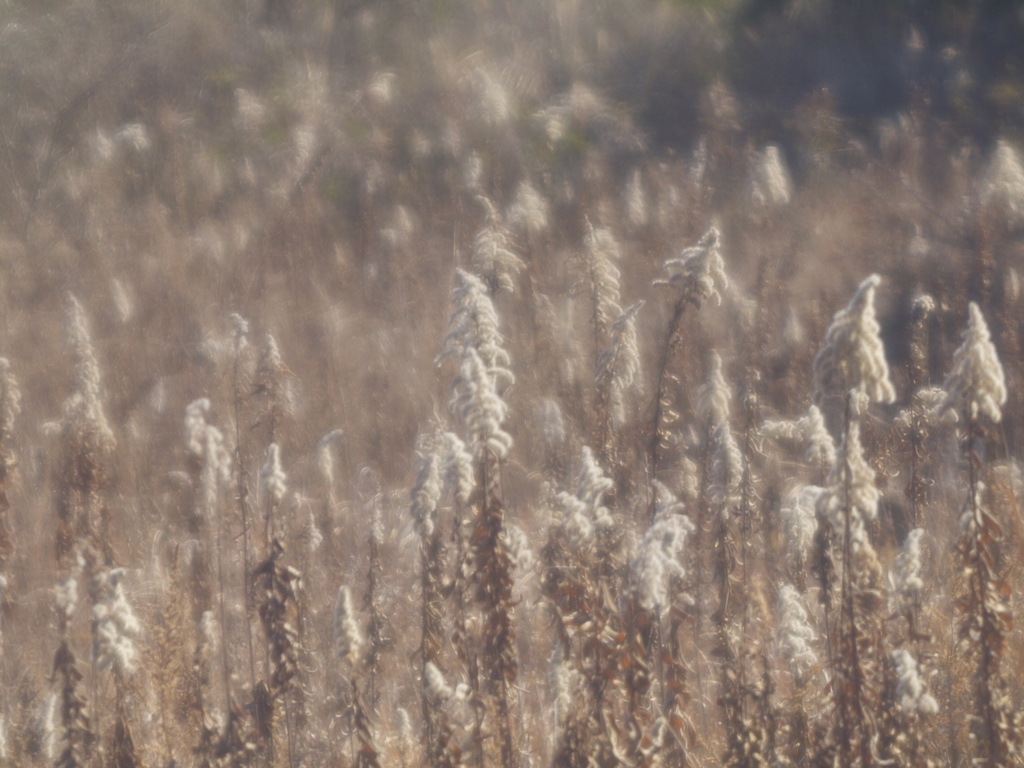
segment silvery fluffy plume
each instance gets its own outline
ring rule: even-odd
[[[234,329],[235,343],[235,351],[236,355],[248,345],[248,336],[250,328],[248,321],[238,313],[231,313],[228,319],[232,324]]]
[[[612,489],[614,484],[597,463],[590,447],[584,446],[582,450],[580,470],[575,494],[559,493],[558,499],[562,507],[562,525],[569,537],[577,548],[592,545],[596,532],[612,529],[614,521],[609,510],[603,506],[603,496]]]
[[[686,572],[683,563],[687,539],[696,530],[688,517],[682,514],[683,506],[663,484],[655,480],[652,484],[656,498],[656,510],[654,521],[645,533],[639,545],[639,551],[631,566],[641,606],[650,611],[660,611],[669,605],[672,581],[685,579]]]
[[[322,436],[317,443],[316,448],[316,466],[325,485],[328,489],[333,488],[334,480],[334,464],[331,450],[333,443],[343,435],[343,431],[339,429],[334,429]]]
[[[814,466],[831,467],[835,461],[836,446],[833,437],[826,427],[824,418],[817,406],[811,404],[806,415],[794,421],[780,420],[766,422],[759,428],[762,435],[774,439],[797,440],[806,445],[805,461]]]
[[[515,197],[507,212],[506,216],[509,226],[533,236],[541,235],[548,227],[549,221],[549,210],[547,201],[543,197],[529,181],[523,181],[518,186]]]
[[[1024,215],[1024,170],[1018,152],[1010,143],[1004,140],[999,140],[981,186],[980,201],[983,205],[992,204],[1002,209],[1013,223],[1019,222]]]
[[[562,409],[558,400],[553,398],[543,398],[539,410],[540,432],[541,440],[546,450],[552,452],[560,449],[565,443],[567,436],[566,422]]]
[[[259,478],[262,491],[267,498],[271,499],[274,504],[280,504],[287,490],[286,481],[287,477],[282,468],[280,460],[280,449],[276,443],[272,443],[268,446],[266,460],[260,471]]]
[[[966,404],[973,420],[983,413],[995,423],[1001,422],[1001,407],[1006,403],[1007,393],[1004,372],[985,320],[977,303],[971,302],[969,306],[969,324],[962,334],[963,342],[953,355],[953,367],[944,384],[945,396],[937,409],[940,414],[950,409],[956,409]]]
[[[442,460],[435,440],[431,438],[422,438],[417,447],[417,463],[416,478],[410,494],[411,498],[410,512],[421,539],[425,540],[431,537],[435,530],[437,510],[442,492]]]
[[[946,391],[940,387],[924,387],[913,394],[911,406],[900,410],[893,420],[893,426],[904,431],[910,430],[914,425],[914,419],[916,415],[919,424],[928,424],[952,422],[957,422],[957,416],[955,410],[942,411],[941,407],[947,396]]]
[[[770,206],[783,205],[789,202],[791,197],[791,180],[778,147],[774,145],[767,145],[758,157],[754,169],[750,184],[751,198],[757,206]]]
[[[475,485],[475,471],[472,456],[466,448],[465,444],[455,433],[447,432],[442,435],[443,451],[443,474],[445,485],[454,492],[458,502],[464,505],[468,503]]]
[[[363,640],[354,615],[350,590],[347,586],[343,585],[338,590],[333,610],[333,636],[334,650],[337,656],[354,664],[358,659]]]
[[[579,672],[570,660],[563,658],[559,658],[553,662],[552,682],[554,690],[554,719],[558,727],[558,732],[562,733],[569,724],[570,718],[576,711],[581,697],[583,682]]]
[[[397,250],[409,245],[416,228],[415,222],[406,206],[396,205],[389,219],[388,225],[380,230],[381,239],[391,248]]]
[[[425,680],[425,686],[428,696],[435,705],[440,704],[452,698],[454,691],[447,683],[442,672],[433,662],[427,661],[424,667],[423,672]]]
[[[74,614],[78,600],[78,585],[77,580],[73,575],[54,588],[54,605],[63,624],[68,622]]]
[[[504,366],[509,365],[509,357],[502,347],[503,340],[498,330],[499,320],[485,284],[479,277],[461,269],[456,269],[452,298],[454,308],[449,319],[449,329],[442,341],[442,353],[437,359],[438,364],[449,357],[462,357],[466,349],[473,348],[494,379],[503,378],[511,381],[511,374]]]
[[[730,414],[732,391],[723,375],[721,358],[716,351],[712,350],[709,356],[709,373],[706,381],[699,389],[697,395],[697,412],[702,422],[707,424],[713,429],[728,421]]]
[[[819,498],[825,489],[811,485],[797,487],[787,495],[780,509],[780,517],[785,534],[786,552],[792,572],[796,573],[802,570],[808,560],[817,530],[816,506]]]
[[[10,363],[6,358],[0,358],[0,450],[8,444],[12,435],[16,418],[21,412],[21,394],[17,380],[13,374]],[[10,457],[8,457],[8,466],[10,463]]]
[[[599,328],[603,328],[621,312],[620,303],[620,271],[615,265],[621,256],[621,250],[611,232],[605,228],[594,228],[588,220],[584,243],[585,259],[586,281],[594,303],[594,321]],[[580,288],[581,279],[577,278],[576,289]]]
[[[872,274],[862,282],[847,307],[836,314],[827,332],[824,346],[815,358],[813,368],[816,390],[814,399],[836,395],[844,396],[853,391],[863,392],[873,402],[891,403],[895,400],[896,394],[890,379],[874,305],[875,292],[882,279],[876,274]]]
[[[202,489],[203,509],[206,514],[211,514],[215,506],[218,482],[227,483],[231,477],[231,456],[225,445],[223,435],[220,430],[207,423],[206,419],[211,407],[210,401],[206,398],[200,398],[186,406],[185,428],[186,448],[196,461],[200,462],[202,467]]]
[[[917,662],[907,650],[897,650],[890,653],[896,668],[897,682],[896,695],[900,702],[901,711],[907,716],[916,715],[933,715],[939,712],[939,705],[935,698],[926,691],[925,685],[919,675]]]
[[[512,437],[501,428],[507,414],[507,406],[501,397],[497,394],[491,374],[475,349],[470,348],[464,353],[461,368],[454,382],[455,395],[450,403],[459,414],[467,430],[470,442],[477,452],[485,448],[500,459],[504,458],[512,446]]]
[[[513,250],[509,235],[502,222],[500,214],[489,199],[481,195],[476,198],[485,210],[485,222],[474,238],[472,257],[472,266],[490,287],[493,294],[500,290],[513,294],[515,290],[514,279],[526,265]]]
[[[669,277],[653,281],[654,286],[678,285],[693,292],[693,299],[699,304],[712,297],[718,305],[722,302],[720,292],[729,286],[729,281],[724,271],[724,262],[720,252],[720,232],[714,225],[702,237],[695,246],[684,249],[678,257],[664,262],[664,268]]]
[[[730,508],[739,502],[740,492],[744,471],[744,460],[743,455],[727,422],[722,422],[713,431],[714,449],[709,480],[709,494],[714,503],[719,506],[722,514],[727,515]]]
[[[640,229],[646,225],[648,220],[647,202],[640,169],[636,167],[631,175],[624,192],[624,202],[629,223],[636,229]]]
[[[845,510],[849,505],[850,515],[851,543],[855,548],[867,542],[865,523],[876,519],[879,493],[875,483],[875,473],[865,460],[859,434],[860,423],[852,420],[839,448],[835,462],[828,476],[825,490],[817,500],[818,508],[830,522],[837,541],[843,541],[845,529]],[[845,477],[848,469],[850,478]]]
[[[611,326],[609,347],[600,353],[597,363],[596,385],[607,388],[609,406],[613,424],[620,426],[625,423],[626,409],[626,392],[631,388],[639,388],[641,368],[636,328],[636,317],[645,302],[641,301],[630,306],[619,315]]]
[[[323,542],[324,537],[317,522],[312,507],[308,511],[307,519],[299,533],[299,540],[304,544],[306,551],[312,554],[316,552]]]
[[[74,296],[69,295],[65,323],[65,338],[72,357],[74,369],[74,392],[64,403],[61,431],[69,443],[85,451],[92,449],[105,453],[114,448],[114,437],[106,418],[101,401],[101,376],[84,310]]]
[[[922,564],[922,555],[921,540],[924,535],[924,529],[918,528],[910,531],[907,536],[904,545],[896,557],[891,575],[894,596],[900,606],[912,606],[917,604],[924,586],[921,576]]]
[[[529,538],[522,528],[506,521],[500,532],[500,542],[508,553],[512,564],[520,574],[527,574],[531,572],[536,564],[536,558],[530,546]]]
[[[512,109],[509,96],[505,88],[494,78],[482,68],[477,67],[474,72],[473,84],[476,91],[478,101],[479,113],[487,124],[493,127],[499,126],[508,122],[511,116]]]
[[[141,627],[124,594],[122,583],[125,573],[124,568],[116,568],[96,576],[96,585],[99,598],[92,608],[94,647],[93,654],[99,669],[112,668],[119,677],[125,678],[135,670],[137,655],[134,638],[141,632]]]
[[[780,589],[778,603],[778,621],[776,635],[779,651],[789,662],[791,673],[800,686],[804,683],[809,673],[817,663],[817,657],[811,646],[815,638],[815,634],[809,623],[807,613],[801,602],[799,593],[792,585],[786,584]]]

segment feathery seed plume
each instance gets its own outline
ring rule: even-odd
[[[1002,208],[1012,222],[1016,223],[1024,214],[1024,167],[1016,150],[1007,140],[999,139],[981,186],[980,199],[982,205],[993,204]]]
[[[937,409],[939,414],[959,406],[962,402],[966,403],[972,418],[977,418],[979,414],[984,414],[997,424],[1002,418],[1001,408],[1007,400],[1007,392],[1003,368],[991,339],[990,332],[980,309],[975,302],[969,304],[969,324],[962,334],[963,342],[954,354],[953,367],[944,384],[945,397]]]
[[[926,691],[925,685],[919,676],[917,662],[909,652],[903,649],[891,652],[891,656],[896,666],[897,682],[896,694],[899,699],[902,712],[906,715],[933,715],[939,712],[938,703],[934,697]]]
[[[449,329],[442,341],[442,352],[435,362],[439,363],[451,356],[462,358],[468,348],[474,349],[497,387],[498,378],[511,379],[511,374],[505,367],[509,362],[509,357],[502,346],[503,341],[498,330],[498,317],[483,281],[478,277],[464,270],[456,269],[452,300],[454,307],[449,320]]]
[[[790,201],[791,193],[791,183],[789,175],[781,156],[779,149],[776,145],[768,145],[759,156],[756,164],[751,182],[751,196],[755,204],[759,206],[767,206],[784,205]]]
[[[717,305],[721,303],[720,289],[723,290],[730,285],[724,270],[724,262],[720,252],[720,233],[716,227],[711,227],[694,246],[684,249],[678,257],[664,262],[664,268],[668,274],[667,278],[655,280],[653,286],[663,286],[681,284],[694,291],[694,298],[699,304],[712,297]]]
[[[764,436],[776,439],[797,440],[806,444],[805,461],[814,466],[830,467],[834,464],[836,448],[834,439],[825,424],[824,418],[817,406],[811,404],[806,415],[794,421],[779,420],[775,421],[766,421],[759,430]]]
[[[920,528],[910,531],[901,550],[895,560],[892,577],[895,594],[900,603],[912,605],[916,603],[924,586],[921,576],[922,562],[921,540],[924,534],[924,529]]]
[[[96,579],[99,598],[93,607],[94,656],[99,669],[112,668],[122,679],[128,677],[135,669],[137,654],[134,639],[142,630],[124,594],[122,583],[126,571],[122,568],[116,568],[104,573],[97,574]]]
[[[512,444],[512,437],[501,428],[507,414],[507,406],[495,390],[495,383],[475,347],[465,351],[461,368],[454,384],[456,392],[451,404],[458,412],[466,427],[475,450],[488,449],[500,459],[505,457]]]
[[[875,292],[882,279],[875,273],[864,280],[846,308],[836,313],[826,335],[825,345],[815,358],[813,368],[816,388],[815,399],[836,395],[843,396],[852,391],[862,391],[872,402],[891,403],[895,400],[896,394],[890,379],[874,305]]]
[[[436,521],[437,509],[442,492],[441,458],[434,438],[421,439],[417,449],[417,469],[415,483],[410,493],[411,499],[410,511],[421,539],[426,540],[433,534]]]
[[[610,230],[594,226],[587,220],[587,230],[584,241],[589,274],[587,276],[593,296],[594,304],[594,320],[600,328],[605,328],[609,322],[621,312],[620,303],[620,270],[614,265],[621,259],[621,250]]]
[[[626,418],[625,395],[630,388],[638,385],[641,370],[636,328],[636,317],[645,302],[639,301],[623,311],[611,326],[610,345],[599,356],[597,363],[596,381],[599,386],[607,388],[609,407],[613,424],[620,426],[624,423]]]
[[[722,370],[722,361],[716,350],[712,350],[709,356],[709,365],[710,369],[707,380],[699,389],[697,395],[697,412],[702,421],[715,428],[728,421],[730,413],[730,403],[732,396],[732,391],[725,379]]]
[[[855,548],[867,542],[864,523],[876,519],[879,497],[879,492],[875,482],[875,473],[865,459],[860,439],[860,425],[858,421],[852,421],[841,443],[833,466],[827,480],[825,492],[818,497],[817,505],[831,522],[836,540],[841,541],[845,531],[844,512],[848,505],[851,513],[851,542]],[[844,476],[848,466],[850,474],[849,479]],[[847,487],[850,491],[847,500]]]
[[[476,198],[485,210],[485,223],[474,238],[472,261],[473,268],[486,280],[493,294],[501,290],[513,294],[515,289],[514,277],[522,271],[526,264],[512,251],[509,235],[502,222],[500,214],[488,198],[480,195]]]
[[[331,489],[334,483],[334,465],[331,451],[331,447],[334,442],[342,436],[343,432],[339,429],[334,429],[322,436],[316,446],[316,462],[317,468],[326,487]]]
[[[817,663],[817,657],[811,646],[816,636],[808,621],[807,613],[800,601],[799,593],[791,584],[784,584],[780,590],[778,604],[777,642],[781,653],[788,660],[792,675],[800,685],[805,681],[808,673]]]
[[[455,433],[447,432],[442,435],[444,454],[444,480],[447,486],[454,490],[457,500],[463,504],[468,503],[475,484],[475,474],[472,455],[467,451],[464,443]]]
[[[548,206],[547,202],[529,181],[522,181],[518,187],[514,200],[507,213],[507,219],[510,225],[535,236],[540,234],[548,228]]]
[[[659,611],[667,607],[670,601],[670,588],[673,579],[684,579],[686,572],[682,562],[688,538],[695,529],[688,517],[682,514],[683,506],[663,484],[655,480],[652,484],[656,497],[656,510],[654,520],[641,541],[638,554],[631,564],[634,579],[637,584],[640,603],[646,610]]]
[[[825,489],[809,485],[796,488],[787,496],[780,509],[780,518],[782,522],[786,540],[786,550],[793,572],[799,572],[808,561],[818,525],[815,513],[817,501]]]
[[[279,504],[287,491],[286,481],[287,477],[281,466],[279,445],[272,443],[268,447],[266,461],[261,470],[259,476],[262,490],[265,495],[273,500],[274,504]]]
[[[340,658],[346,659],[354,665],[357,661],[363,642],[354,614],[350,590],[347,586],[342,585],[337,594],[333,611],[333,636],[335,653]]]

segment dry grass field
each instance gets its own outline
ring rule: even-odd
[[[1017,766],[1024,761],[1024,641],[1013,623],[1024,597],[1023,439],[1024,95],[1021,12],[998,2],[559,0],[8,0],[0,13],[0,766],[79,768],[612,768]]]

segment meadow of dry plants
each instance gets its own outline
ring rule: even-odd
[[[1013,623],[1024,598],[1024,468],[1019,461],[1024,247],[1024,91],[1011,42],[1024,19],[1009,3],[951,1],[928,3],[609,0],[337,0],[9,0],[0,10],[0,767],[709,768],[713,766],[1010,766],[1024,764],[1024,641]]]

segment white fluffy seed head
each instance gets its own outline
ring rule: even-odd
[[[333,631],[334,649],[337,656],[348,661],[354,665],[358,659],[363,641],[354,614],[350,591],[347,586],[342,585],[337,593],[333,613]]]
[[[751,197],[755,205],[767,207],[786,204],[790,201],[791,193],[791,186],[790,176],[781,155],[779,148],[775,145],[769,145],[758,155],[750,185]]]
[[[767,420],[760,428],[761,434],[772,439],[795,440],[806,445],[805,461],[813,466],[830,467],[835,463],[836,444],[826,425],[823,416],[817,406],[811,405],[804,416],[794,421],[782,420]]]
[[[710,495],[722,515],[727,516],[734,505],[738,503],[744,470],[744,460],[743,455],[728,424],[723,422],[716,427],[714,433],[714,449],[709,484]]]
[[[921,541],[924,535],[924,529],[919,528],[910,531],[901,550],[895,560],[892,574],[893,592],[899,604],[905,606],[913,606],[919,601],[924,585],[921,575],[923,555],[921,545]]]
[[[452,401],[453,409],[457,411],[466,427],[474,451],[489,450],[499,459],[505,458],[512,445],[512,437],[501,428],[507,414],[507,407],[504,401],[496,392],[494,380],[475,348],[468,348],[464,354],[460,371],[455,380],[456,393]]]
[[[808,621],[807,613],[801,602],[799,592],[791,585],[785,583],[780,590],[778,602],[778,622],[776,634],[778,646],[781,653],[789,662],[791,673],[798,684],[802,685],[810,672],[817,664],[817,657],[812,647],[815,638],[815,634]]]
[[[512,249],[510,238],[498,211],[489,199],[481,195],[476,198],[485,210],[485,222],[475,237],[473,246],[472,263],[474,270],[486,280],[494,293],[500,290],[514,294],[515,286],[514,279],[526,265]]]
[[[282,468],[280,460],[280,449],[276,443],[272,443],[268,446],[266,460],[260,472],[260,480],[262,489],[267,498],[279,505],[288,489],[286,483],[287,477]]]
[[[548,218],[549,214],[547,202],[529,181],[522,181],[518,187],[514,200],[507,213],[506,217],[510,226],[534,236],[541,235],[548,227]]]
[[[732,392],[723,374],[721,358],[716,351],[712,350],[709,356],[709,372],[706,382],[699,388],[697,396],[697,411],[702,422],[709,424],[712,428],[716,428],[721,424],[728,422]]]
[[[616,426],[622,426],[626,420],[626,397],[628,390],[639,388],[641,368],[636,326],[636,317],[644,302],[639,301],[622,312],[611,326],[609,347],[601,352],[598,358],[596,380],[598,385],[606,388],[612,423]]]
[[[983,205],[990,205],[1000,208],[1006,214],[1010,221],[1016,223],[1024,216],[1024,166],[1016,149],[1007,141],[999,140],[981,186],[980,201]]]
[[[62,429],[77,439],[96,444],[103,451],[110,451],[114,445],[114,437],[106,418],[101,401],[102,392],[100,371],[84,310],[75,297],[69,294],[65,322],[65,338],[73,360],[75,381],[73,394],[65,401],[63,410]]]
[[[785,533],[787,558],[793,573],[800,572],[808,561],[817,529],[816,504],[824,489],[817,486],[808,485],[799,487],[790,492],[781,506],[780,515]]]
[[[442,458],[435,440],[429,438],[421,441],[417,451],[417,469],[415,482],[411,492],[411,502],[410,511],[421,539],[427,540],[433,535],[436,524],[437,509],[442,491]]]
[[[900,706],[904,715],[910,716],[914,715],[927,716],[937,714],[939,710],[938,702],[927,690],[919,675],[917,662],[909,652],[901,649],[892,652],[891,657],[896,667],[897,682],[896,695],[900,702]]]
[[[78,597],[78,587],[77,578],[70,577],[54,588],[54,600],[55,606],[63,621],[69,621],[73,615],[77,605]]]
[[[816,388],[815,399],[837,395],[843,396],[852,391],[863,392],[872,402],[893,403],[896,396],[890,377],[874,305],[875,292],[882,279],[874,273],[863,281],[847,307],[836,314],[827,332],[825,345],[815,358],[813,369]]]
[[[122,678],[126,678],[134,671],[137,661],[135,638],[141,633],[141,627],[123,591],[122,582],[125,575],[124,569],[116,568],[96,576],[99,599],[93,606],[93,623],[94,655],[99,669],[111,668]]]
[[[631,175],[624,192],[624,202],[628,219],[630,223],[636,230],[646,226],[648,219],[648,207],[640,168],[635,168]]]
[[[684,563],[687,540],[695,529],[687,516],[681,514],[683,506],[666,487],[657,481],[652,481],[656,498],[656,512],[654,521],[641,540],[638,553],[630,566],[641,606],[647,610],[657,612],[667,608],[670,602],[672,582],[682,580],[686,574]]]
[[[454,307],[449,320],[449,329],[442,341],[442,352],[436,362],[440,362],[449,357],[461,357],[467,348],[473,347],[489,370],[496,372],[508,364],[509,357],[502,347],[503,341],[498,329],[499,321],[486,285],[482,279],[471,273],[461,269],[455,269],[455,284],[452,291],[452,302]]]
[[[694,298],[700,303],[710,298],[715,300],[716,304],[721,304],[721,291],[730,285],[724,270],[724,262],[720,252],[720,233],[716,227],[711,227],[698,242],[696,246],[684,249],[678,258],[671,259],[665,262],[664,268],[668,274],[667,278],[654,281],[654,285],[679,285],[693,291]]]
[[[874,520],[877,516],[879,493],[875,483],[875,473],[865,459],[859,435],[859,422],[855,421],[850,424],[837,453],[836,460],[828,477],[825,492],[820,495],[817,502],[818,507],[830,522],[837,541],[842,541],[845,533],[845,510],[849,505],[850,515],[851,543],[855,549],[868,542],[865,523]]]
[[[1008,398],[1003,368],[991,339],[990,332],[980,309],[975,302],[969,304],[969,325],[962,334],[963,342],[954,354],[953,367],[944,384],[946,395],[938,409],[939,413],[967,405],[972,419],[983,414],[997,424],[1003,418],[1001,409]]]
[[[332,446],[334,442],[342,436],[343,432],[339,429],[334,429],[322,436],[317,443],[316,450],[316,463],[318,471],[324,484],[327,489],[333,488],[334,480],[334,465],[332,453]]]
[[[600,327],[604,327],[620,314],[620,272],[616,264],[621,259],[621,248],[608,228],[595,227],[588,221],[584,244],[587,257],[587,268],[589,273],[584,280],[577,281],[589,283],[593,295],[594,307],[594,318]]]
[[[466,450],[466,446],[458,436],[451,432],[445,432],[442,437],[444,454],[444,479],[447,487],[453,490],[458,501],[462,504],[468,503],[475,485],[475,473],[472,455]]]
[[[454,693],[452,689],[447,683],[443,674],[433,662],[427,661],[424,666],[423,670],[424,680],[424,685],[428,695],[435,703],[442,703],[450,699]]]

